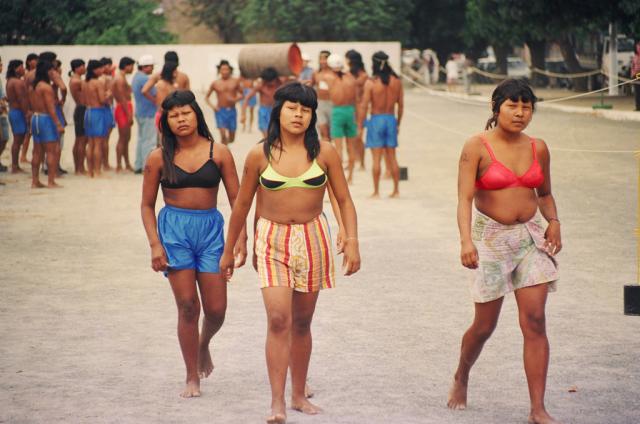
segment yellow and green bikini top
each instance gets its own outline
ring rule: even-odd
[[[270,163],[261,174],[259,180],[260,183],[265,189],[273,191],[296,187],[301,188],[319,188],[325,185],[327,181],[327,176],[323,170],[314,159],[310,168],[298,177],[289,177],[283,176],[274,170]]]

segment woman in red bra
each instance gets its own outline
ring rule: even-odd
[[[544,141],[530,137],[523,132],[532,119],[536,98],[530,87],[522,80],[509,79],[498,85],[492,95],[492,116],[488,122],[484,133],[472,137],[464,144],[459,163],[457,218],[461,240],[461,261],[464,266],[474,270],[471,292],[475,305],[475,319],[463,337],[459,363],[448,399],[450,409],[465,409],[469,373],[496,325],[505,294],[514,292],[519,312],[519,322],[524,338],[524,365],[528,383],[531,403],[529,422],[542,424],[557,423],[547,412],[544,405],[544,397],[549,356],[549,346],[545,328],[545,305],[548,291],[554,291],[558,273],[554,257],[561,249],[560,223],[551,189],[550,168],[550,154]],[[476,210],[472,226],[472,201]]]

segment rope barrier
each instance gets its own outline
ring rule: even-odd
[[[558,73],[541,69],[536,67],[530,67],[531,71],[540,74],[545,75],[550,77],[563,78],[581,78],[601,74],[601,69],[596,70],[577,73],[570,74]]]
[[[405,75],[404,73],[400,73],[401,76],[417,87],[430,94],[443,97],[445,99],[455,102],[470,105],[477,106],[486,107],[486,105],[479,102],[462,98],[453,97],[445,94],[444,92],[432,89],[426,86],[415,81],[409,76]]]
[[[538,103],[554,103],[558,102],[572,99],[586,96],[592,94],[609,90],[610,86],[601,89],[595,90],[566,97],[547,100],[542,100]],[[635,81],[640,80],[640,75],[639,75],[634,79],[617,84],[612,87],[618,87],[624,85],[629,84]]]

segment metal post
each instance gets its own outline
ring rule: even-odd
[[[609,87],[608,94],[611,96],[617,96],[619,92],[617,87],[618,81],[618,60],[617,53],[618,49],[617,42],[617,29],[616,24],[612,22],[609,25]]]

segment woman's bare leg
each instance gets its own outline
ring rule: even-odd
[[[485,303],[475,303],[475,316],[472,324],[463,336],[459,364],[454,376],[454,381],[449,393],[447,406],[452,409],[465,409],[467,400],[467,391],[469,375],[470,371],[480,354],[485,343],[489,338],[494,330],[497,323],[504,298],[500,298],[493,301]]]
[[[292,307],[293,289],[286,287],[270,287],[262,289],[262,293],[268,320],[268,326],[266,344],[266,359],[272,395],[272,414],[267,421],[275,423],[286,418],[285,386],[290,354],[290,341],[292,322]]]
[[[539,424],[548,424],[559,423],[547,413],[544,403],[544,399],[549,358],[549,345],[546,333],[545,314],[545,307],[548,290],[548,284],[541,284],[517,290],[515,295],[519,311],[519,320],[524,339],[523,354],[525,371],[529,388],[531,407],[529,422]]]
[[[178,337],[182,353],[186,368],[186,385],[180,396],[187,398],[200,396],[200,379],[198,373],[198,350],[199,344],[198,323],[200,312],[200,304],[196,287],[196,277],[195,270],[191,269],[173,271],[169,272],[169,279],[174,295],[178,311],[178,320],[177,329]],[[96,162],[100,166],[100,162]]]
[[[198,372],[201,379],[209,376],[214,368],[210,352],[209,345],[212,338],[218,331],[221,327],[225,319],[227,303],[227,284],[222,279],[220,274],[208,273],[197,273],[197,278],[200,290],[204,315],[199,341],[198,356]]]
[[[308,401],[305,390],[312,345],[312,337],[310,328],[319,292],[310,293],[294,292],[292,306],[292,325],[290,355],[291,355],[291,362],[292,397],[291,404],[292,408],[307,414],[316,414],[322,410]]]

